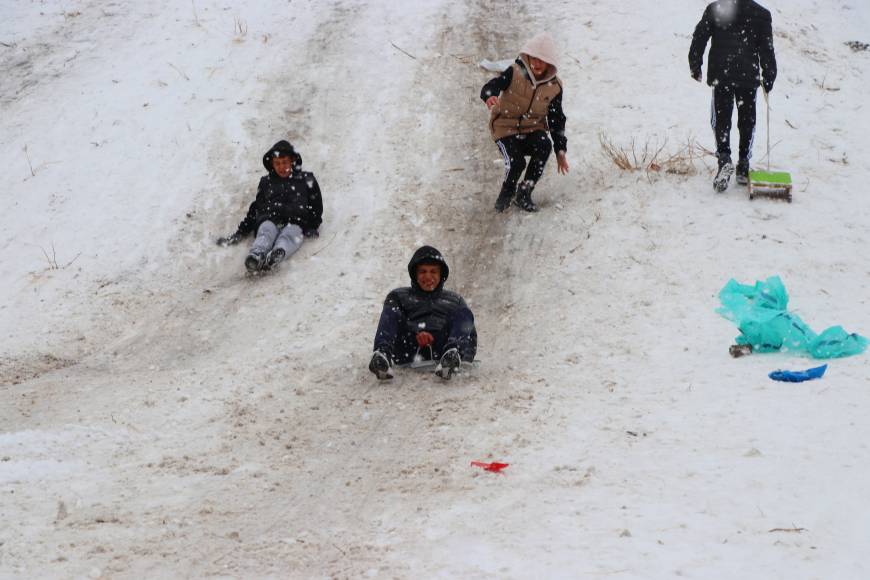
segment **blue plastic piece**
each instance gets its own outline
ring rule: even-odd
[[[828,365],[821,365],[823,366],[813,368],[803,371],[776,370],[770,373],[769,376],[772,380],[787,382],[801,382],[820,378],[824,375]]]

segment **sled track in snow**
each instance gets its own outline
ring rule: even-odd
[[[484,56],[510,54],[523,34],[524,11],[511,14],[511,24],[492,31],[490,16],[496,3],[485,1],[468,6],[464,15],[448,14],[441,22],[433,58],[423,60],[413,84],[418,99],[409,99],[403,118],[389,136],[400,169],[388,182],[393,193],[393,219],[402,224],[395,237],[381,236],[387,247],[381,268],[402,271],[410,253],[419,243],[430,243],[443,251],[451,265],[450,286],[465,295],[475,311],[481,336],[481,368],[448,384],[427,375],[402,372],[390,383],[377,383],[365,371],[350,389],[331,395],[332,413],[326,417],[301,408],[291,419],[303,432],[311,434],[310,451],[298,454],[308,485],[318,481],[316,494],[293,504],[283,515],[256,530],[257,537],[270,537],[289,522],[299,524],[313,537],[304,549],[297,544],[277,549],[303,561],[306,573],[356,576],[377,560],[393,574],[406,574],[400,546],[413,543],[431,521],[428,514],[437,514],[458,497],[476,493],[476,486],[468,481],[468,461],[485,458],[502,446],[503,431],[493,425],[492,416],[540,428],[553,409],[546,397],[537,404],[525,369],[500,369],[499,354],[518,349],[510,312],[516,302],[527,300],[525,273],[549,249],[547,241],[534,233],[534,219],[547,219],[546,212],[532,217],[515,210],[498,216],[491,208],[502,176],[501,166],[492,162],[499,157],[486,129],[487,112],[476,95],[489,73],[482,74],[475,62]],[[324,372],[324,384],[341,384],[343,372]],[[513,432],[511,446],[518,449],[530,444],[519,432]],[[384,549],[378,539],[386,536],[408,538]],[[329,451],[317,453],[316,437],[330,441]],[[409,131],[415,146],[407,150],[402,139]],[[318,497],[332,497],[331,507],[318,504]],[[316,529],[340,530],[328,537]],[[452,17],[466,24],[459,28],[448,20]],[[553,183],[551,174],[542,190]],[[427,141],[429,131],[439,136]]]
[[[495,4],[486,0],[464,8],[466,14],[448,14],[441,20],[431,58],[422,58],[412,85],[419,99],[410,99],[386,135],[399,168],[386,177],[393,205],[372,243],[383,255],[379,268],[402,273],[410,252],[420,243],[430,243],[442,250],[452,265],[449,286],[461,292],[473,305],[481,332],[481,368],[448,384],[428,375],[402,372],[390,383],[377,383],[364,369],[368,352],[354,358],[356,367],[349,385],[347,371],[320,369],[306,375],[307,391],[319,391],[319,384],[331,390],[318,395],[318,408],[298,407],[286,418],[300,436],[291,453],[296,467],[294,478],[299,485],[286,509],[270,518],[251,518],[244,534],[260,538],[259,547],[247,545],[227,553],[220,563],[242,571],[255,560],[298,561],[305,575],[359,575],[374,564],[401,576],[409,572],[401,553],[403,543],[413,545],[432,515],[456,498],[476,491],[468,479],[468,461],[489,456],[501,434],[489,417],[527,414],[535,396],[523,384],[526,372],[517,368],[506,381],[497,361],[498,353],[515,349],[510,312],[515,302],[525,299],[523,272],[547,250],[547,241],[523,227],[547,215],[528,216],[515,210],[498,216],[491,208],[503,174],[486,127],[487,112],[477,95],[489,72],[482,74],[475,62],[486,55],[510,53],[523,34],[524,12],[512,14],[512,24],[494,33],[488,20]],[[289,526],[305,538],[304,543],[281,543],[280,536]],[[378,305],[389,287],[374,288]],[[406,537],[383,546],[383,537]],[[529,445],[515,434],[514,447]],[[367,341],[374,327],[361,326]],[[538,413],[549,414],[550,404],[545,402]],[[387,233],[397,221],[401,227],[391,236]],[[406,148],[406,137],[415,143],[411,149]],[[541,417],[528,419],[539,426]],[[456,27],[451,18],[466,23]]]
[[[526,278],[553,251],[553,242],[537,232],[534,224],[553,217],[546,202],[542,214],[494,213],[492,206],[503,172],[487,128],[487,113],[477,94],[489,75],[476,66],[480,58],[511,55],[527,33],[527,15],[519,5],[494,27],[491,20],[497,1],[452,5],[441,20],[431,19],[430,40],[412,64],[404,54],[393,53],[395,60],[417,70],[403,91],[416,97],[395,100],[372,75],[360,73],[367,59],[348,60],[365,29],[358,22],[382,17],[369,5],[335,2],[306,45],[312,67],[281,72],[272,82],[273,92],[307,103],[304,115],[282,102],[265,100],[257,114],[243,124],[253,143],[269,143],[284,135],[297,142],[324,189],[327,212],[321,240],[307,244],[275,275],[247,281],[241,271],[242,246],[223,250],[196,244],[237,219],[250,199],[242,195],[218,212],[230,215],[222,225],[197,215],[181,228],[172,245],[197,248],[151,279],[135,276],[119,286],[106,346],[69,375],[63,390],[52,386],[51,377],[32,382],[17,403],[23,413],[52,407],[44,426],[77,422],[80,403],[86,399],[91,422],[106,428],[56,443],[55,453],[90,461],[77,442],[92,438],[105,448],[92,475],[94,489],[104,489],[100,505],[76,511],[49,540],[74,535],[85,562],[100,561],[106,572],[131,575],[155,573],[163,565],[192,574],[280,574],[290,567],[300,576],[360,576],[375,567],[401,577],[412,571],[402,553],[416,553],[427,527],[441,528],[453,501],[487,495],[467,463],[529,447],[524,429],[540,428],[553,409],[547,396],[534,393],[526,369],[501,369],[500,356],[535,349],[520,342],[514,312],[533,301]],[[365,369],[376,315],[384,295],[403,275],[411,251],[422,242],[440,247],[451,264],[450,286],[465,295],[475,312],[481,336],[480,369],[447,383],[428,375],[404,373],[391,383],[377,383]],[[368,123],[394,165],[372,169],[364,159],[336,167],[313,160],[356,159],[373,142],[336,139],[344,127]],[[338,110],[329,103],[337,93],[316,73],[316,66],[357,82],[354,88],[374,101]],[[218,180],[194,201],[213,208],[210,197],[239,189],[239,177],[217,170]],[[372,208],[345,207],[341,193],[371,186]],[[240,154],[216,136],[208,158],[216,168]],[[363,262],[351,276],[323,270],[321,264],[342,264],[350,260]],[[334,314],[334,295],[350,296],[355,308],[344,314]],[[129,534],[106,539],[98,524],[106,521]],[[545,202],[556,180],[549,170],[538,193]],[[305,154],[316,143],[330,143],[329,154]],[[117,555],[110,560],[100,556],[107,545]],[[33,541],[28,549],[32,559],[42,544]],[[259,160],[260,148],[241,157]],[[494,418],[516,425],[506,430]]]

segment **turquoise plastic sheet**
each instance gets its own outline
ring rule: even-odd
[[[854,333],[849,333],[840,326],[831,327],[817,335],[798,315],[788,312],[788,294],[779,276],[773,276],[764,281],[758,281],[753,285],[745,285],[731,279],[719,293],[721,307],[716,310],[720,315],[736,324],[741,333],[736,340],[737,344],[750,344],[754,352],[777,352],[804,353],[816,359],[826,359],[850,356],[863,353],[870,342],[867,338]]]

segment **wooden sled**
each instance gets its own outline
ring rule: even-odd
[[[791,175],[786,172],[751,171],[749,175],[749,199],[752,200],[758,197],[764,197],[784,200],[790,203],[792,202],[792,184]]]

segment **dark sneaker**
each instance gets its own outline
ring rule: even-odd
[[[391,371],[391,365],[389,357],[380,351],[374,351],[369,366],[369,370],[376,375],[379,380],[393,379],[393,375]]]
[[[720,193],[725,191],[729,185],[731,177],[734,172],[734,166],[729,162],[725,162],[720,168],[713,182],[713,186],[716,191]]]
[[[450,380],[453,374],[459,370],[461,363],[461,359],[458,350],[455,348],[451,348],[444,353],[441,358],[439,363],[436,368],[435,374],[446,380]]]
[[[270,269],[278,264],[285,259],[285,250],[281,248],[276,248],[269,252],[266,261],[266,268]]]
[[[495,208],[496,212],[501,213],[505,211],[509,207],[514,196],[515,192],[509,188],[503,187],[495,203]]]
[[[531,182],[525,181],[518,186],[515,202],[516,205],[523,210],[529,212],[537,212],[538,208],[531,199],[531,194],[535,186]]]
[[[265,255],[251,252],[246,258],[245,261],[245,265],[246,269],[250,272],[256,272],[262,269],[265,263],[266,259]]]
[[[748,160],[740,159],[736,167],[736,183],[743,186],[748,185],[749,181],[749,174],[750,168]]]

